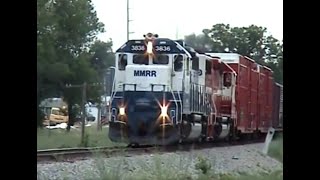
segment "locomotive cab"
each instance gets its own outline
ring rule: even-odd
[[[129,141],[129,143],[136,143],[140,144],[149,143],[157,144],[158,140],[170,142],[177,140],[177,125],[181,118],[182,107],[181,92],[183,88],[182,81],[186,67],[189,63],[186,62],[190,56],[186,50],[178,43],[168,39],[160,38],[156,35],[150,33],[145,35],[145,39],[135,40],[130,40],[116,51],[116,59],[115,76],[112,93],[111,102],[111,116],[110,123],[109,138],[114,141]]]

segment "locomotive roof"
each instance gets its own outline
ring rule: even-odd
[[[206,53],[206,55],[209,55],[213,57],[220,57],[220,59],[225,60],[239,60],[239,59],[241,55],[237,53]]]
[[[167,38],[158,38],[154,40],[155,44],[153,45],[158,46],[163,45],[170,46],[170,51],[166,51],[165,53],[172,54],[176,54],[174,53],[181,54],[186,54],[185,50],[186,51],[190,54],[192,58],[191,59],[197,55],[195,54],[200,54],[208,56],[208,57],[219,58],[219,56],[214,56],[193,48],[185,43],[184,40],[174,40]],[[131,47],[136,45],[141,46],[145,46],[144,41],[144,39],[135,39],[127,41],[125,44],[123,44],[118,50],[117,48],[116,53],[135,53],[139,52],[141,53],[143,51],[133,51]],[[180,44],[180,48],[179,46]]]

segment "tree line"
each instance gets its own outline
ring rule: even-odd
[[[222,53],[227,52],[234,53],[238,53],[242,55],[247,56],[253,59],[258,63],[266,66],[270,68],[274,71],[274,75],[275,81],[282,84],[283,82],[283,42],[275,38],[271,35],[267,35],[267,28],[255,25],[251,25],[247,27],[232,27],[228,24],[223,24],[221,23],[213,25],[211,29],[203,29],[202,34],[196,35],[192,34],[185,36],[186,43],[198,50],[205,52],[211,52]]]
[[[112,47],[112,40],[105,42],[97,39],[97,35],[105,31],[105,27],[103,23],[99,21],[91,0],[37,0],[37,105],[38,115],[37,120],[39,127],[42,123],[43,115],[38,106],[43,99],[54,97],[61,97],[67,102],[69,111],[69,119],[72,121],[77,113],[73,105],[81,103],[81,88],[66,88],[65,84],[75,84],[103,82],[107,68],[114,65],[114,53]],[[267,29],[265,28],[253,25],[248,27],[230,27],[230,25],[220,24],[216,24],[210,29],[204,29],[202,34],[198,35],[192,34],[185,37],[186,43],[202,51],[221,52],[236,52],[240,54],[248,56],[269,67],[274,71],[276,81],[282,83],[282,42],[271,36],[266,35]],[[88,87],[87,96],[90,101],[99,102],[103,92],[100,86]]]

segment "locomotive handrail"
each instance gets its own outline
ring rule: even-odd
[[[181,99],[180,93],[177,91],[178,92],[178,96],[180,103],[180,109],[181,113],[179,119],[180,124],[182,121],[183,107],[183,103]]]
[[[163,91],[165,91],[166,87],[166,85],[164,84],[150,84],[151,86],[151,92],[155,91],[154,90],[154,86],[163,86]]]
[[[178,104],[174,93],[172,89],[170,87],[170,90],[174,100],[177,112],[179,109]],[[181,108],[182,110],[182,104],[181,106],[182,102],[180,98],[179,99]],[[176,120],[176,125],[178,123],[177,119],[175,116]],[[182,117],[182,113],[180,116]],[[179,95],[179,92],[178,93]]]
[[[129,83],[124,83],[122,84],[123,88],[123,92],[127,91],[126,90],[125,88],[128,84],[130,86],[134,86],[134,91],[136,91],[137,84]]]

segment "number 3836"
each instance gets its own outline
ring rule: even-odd
[[[144,51],[145,49],[146,48],[142,45],[143,46],[139,45],[133,45],[132,47],[131,45],[131,50],[134,51]]]
[[[170,46],[156,46],[155,50],[156,48],[156,51],[170,51]]]

